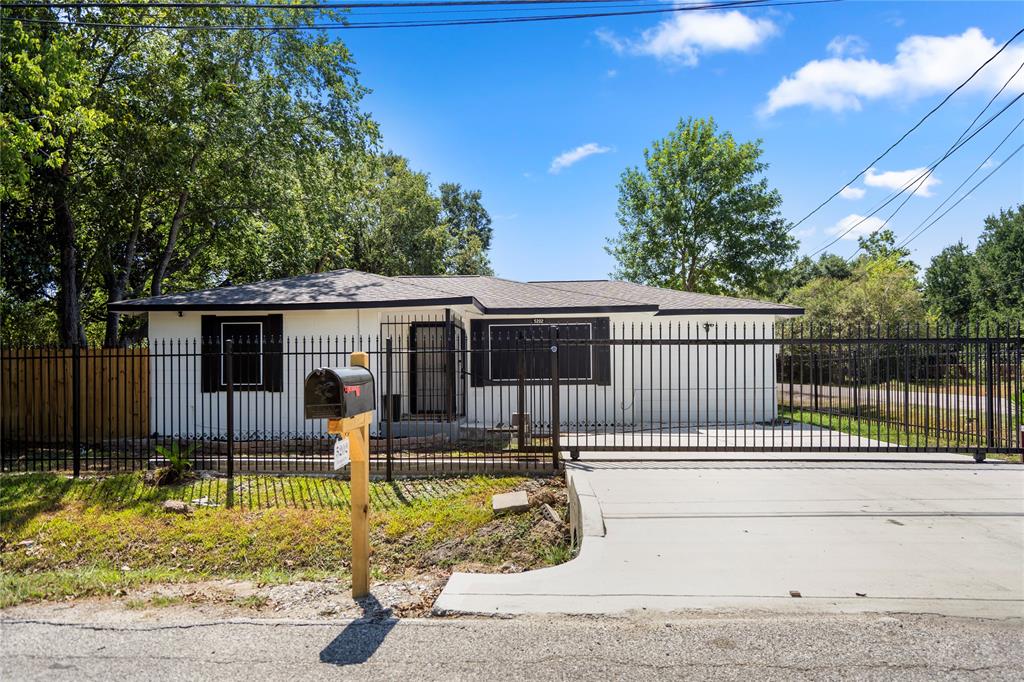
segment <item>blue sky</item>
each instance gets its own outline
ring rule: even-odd
[[[498,275],[518,279],[605,278],[614,265],[602,246],[616,231],[616,184],[623,169],[641,163],[643,148],[672,129],[682,116],[711,116],[740,140],[762,138],[769,182],[781,192],[785,218],[796,221],[864,167],[1024,25],[1024,4],[1009,2],[844,3],[744,11],[615,18],[527,25],[342,32],[353,53],[364,84],[373,90],[363,105],[380,124],[385,146],[406,156],[435,183],[451,180],[481,191],[496,228],[491,257]],[[879,164],[868,179],[858,179],[850,198],[838,198],[800,227],[801,253],[811,253],[832,239],[836,228],[866,214],[887,196],[902,171],[923,167],[942,155],[1024,58],[1023,35],[1005,54]],[[944,246],[960,239],[974,247],[985,215],[1024,200],[1024,150],[912,245],[914,260],[923,265]],[[934,183],[922,188],[888,224],[901,237],[911,232],[989,153],[1024,115],[1022,100],[935,170]],[[997,111],[1024,88],[1023,70],[989,112]],[[997,164],[1024,141],[1023,125],[992,159]],[[829,250],[845,256],[854,253],[856,241],[842,240]],[[982,170],[967,188],[989,171]]]

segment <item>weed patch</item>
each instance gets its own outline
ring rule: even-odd
[[[158,488],[144,485],[139,474],[73,481],[53,474],[0,476],[0,608],[28,600],[98,595],[117,596],[145,584],[188,582],[225,578],[270,584],[330,578],[348,579],[351,532],[347,482],[333,479],[250,477],[235,478],[235,499],[249,502],[229,509],[225,506],[227,479],[202,480]],[[491,495],[519,488],[560,490],[560,480],[513,477],[467,477],[372,483],[371,560],[377,580],[398,579],[424,569],[453,569],[465,564],[496,571],[510,564],[522,569],[549,565],[568,556],[566,530],[543,519],[538,511],[494,519],[490,506]],[[169,514],[160,509],[165,499],[181,499],[195,507],[191,515]],[[240,605],[258,610],[260,604]]]

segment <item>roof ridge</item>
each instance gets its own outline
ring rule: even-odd
[[[529,282],[533,285],[562,292],[569,292],[573,291],[552,286],[545,286],[545,284],[552,284],[578,282],[607,282],[616,280],[577,280],[557,281],[554,280],[546,282]],[[619,301],[636,305],[638,301],[635,301],[604,293],[596,294],[588,294],[589,295],[594,295],[611,300]],[[662,306],[656,302],[651,304],[661,311]]]
[[[409,285],[412,286],[434,292],[439,292],[451,295],[466,295],[461,292],[454,291],[437,286],[432,286],[418,283]],[[439,278],[442,276],[416,275],[411,276],[403,275],[392,277],[388,279],[400,280],[410,278],[425,278],[430,277]],[[475,295],[470,297],[475,299]]]
[[[763,300],[754,298],[726,295],[728,294],[715,294],[703,292],[697,292],[665,288],[623,280],[610,280],[634,286],[677,292],[689,295],[722,299],[726,299],[732,301],[740,301],[763,304],[783,306],[789,306],[789,304]]]

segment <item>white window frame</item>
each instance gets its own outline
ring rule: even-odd
[[[578,326],[587,325],[589,333],[587,341],[593,341],[593,322],[586,321],[568,322],[548,323],[528,322],[512,324],[505,323],[488,325],[487,343],[488,347],[488,380],[492,383],[511,383],[516,382],[517,378],[507,379],[493,379],[493,351],[491,344],[493,337],[492,330],[499,328],[547,326],[551,327],[570,326]],[[563,377],[569,381],[593,381],[594,357],[594,349],[592,342],[589,346],[589,356],[588,377]],[[544,382],[545,378],[527,379],[527,382]],[[506,351],[512,349],[500,349]],[[538,343],[542,340],[538,339]]]
[[[259,321],[224,321],[220,323],[220,339],[221,351],[220,374],[220,382],[221,386],[226,386],[224,370],[225,354],[225,327],[228,325],[259,325],[259,332],[258,336],[259,340],[259,361],[258,365],[259,369],[259,381],[255,382],[232,382],[236,386],[259,386],[264,384],[263,367],[263,322]]]

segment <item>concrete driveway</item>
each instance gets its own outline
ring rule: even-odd
[[[482,613],[614,613],[637,609],[668,611],[680,609],[763,610],[790,612],[910,612],[1003,618],[1024,616],[1024,466],[1005,463],[890,463],[678,462],[580,461],[566,468],[582,509],[582,547],[578,558],[560,566],[516,575],[454,574],[434,607],[439,611]]]

